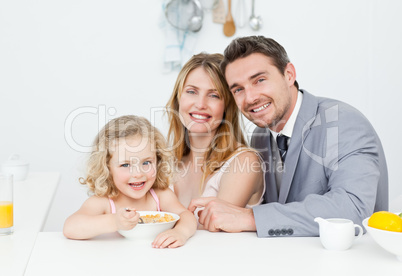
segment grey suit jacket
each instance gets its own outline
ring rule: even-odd
[[[266,183],[265,204],[260,205],[253,208],[258,237],[265,237],[285,235],[304,236],[318,236],[318,224],[314,221],[314,217],[333,218],[348,218],[361,225],[363,219],[371,215],[373,211],[388,210],[388,177],[386,161],[380,140],[369,121],[356,109],[342,102],[326,98],[315,97],[302,89],[303,99],[290,142],[284,167],[280,191],[277,191],[269,129],[256,127],[250,145],[260,151],[266,164]]]

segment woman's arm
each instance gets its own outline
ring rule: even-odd
[[[157,194],[160,200],[160,204],[161,210],[177,214],[181,217],[180,218],[173,229],[168,230],[162,233],[157,236],[152,244],[154,248],[173,248],[181,246],[194,234],[197,228],[197,222],[193,214],[182,205],[179,201],[175,194],[169,189],[163,190],[157,190]]]
[[[263,182],[264,173],[261,166],[261,162],[256,153],[250,151],[246,151],[241,153],[233,159],[223,175],[221,179],[219,191],[217,197],[218,198],[237,206],[244,207],[248,204],[257,204],[262,195],[264,187],[264,180]]]

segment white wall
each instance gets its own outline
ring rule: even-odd
[[[127,0],[123,1],[75,0],[65,1],[42,0],[34,1],[12,1],[0,0],[0,118],[2,133],[0,140],[0,161],[4,162],[11,153],[18,153],[31,163],[31,171],[59,171],[63,175],[45,227],[45,231],[61,231],[65,218],[79,207],[86,198],[86,188],[78,184],[78,177],[83,175],[86,155],[69,146],[65,138],[65,123],[77,109],[90,112],[76,117],[70,126],[75,143],[84,146],[89,146],[97,132],[98,126],[116,116],[133,113],[151,119],[151,108],[164,107],[171,92],[178,72],[162,73],[162,61],[165,42],[164,32],[159,28],[162,0],[144,1]],[[286,48],[291,60],[296,66],[298,83],[313,94],[340,99],[353,105],[362,111],[373,124],[382,139],[388,161],[390,181],[390,200],[402,193],[398,172],[402,150],[398,140],[402,136],[399,106],[402,99],[400,81],[402,54],[401,16],[402,2],[397,0],[341,0],[335,1],[305,0],[271,1],[256,0],[256,14],[263,16],[264,28],[255,33],[248,27],[238,30],[232,38],[226,38],[223,34],[221,25],[213,23],[211,13],[205,13],[204,25],[198,36],[194,51],[221,52],[234,37],[259,34],[274,38]],[[166,120],[158,112],[156,124],[166,135]],[[90,113],[100,106],[99,114]],[[233,11],[239,0],[233,0]],[[248,15],[251,1],[247,0]],[[115,115],[108,114],[114,107]]]

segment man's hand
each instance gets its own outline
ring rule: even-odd
[[[199,218],[199,222],[203,225],[204,229],[214,232],[220,231],[231,232],[256,231],[256,228],[252,209],[248,209],[239,207],[214,197],[196,198],[192,200],[188,208],[193,213],[198,207],[205,207],[202,211],[198,212]]]

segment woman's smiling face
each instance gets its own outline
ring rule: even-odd
[[[190,72],[187,77],[179,100],[179,113],[183,124],[190,133],[204,133],[214,135],[222,121],[224,113],[224,101],[214,85],[210,77],[202,67],[198,67]]]

